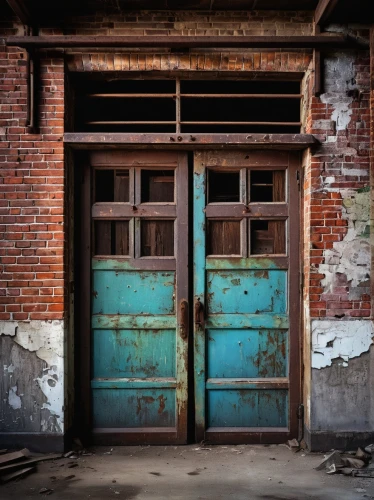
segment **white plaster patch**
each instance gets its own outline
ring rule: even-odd
[[[64,418],[63,404],[64,400],[64,325],[63,321],[56,321],[34,321],[26,322],[0,321],[0,335],[8,335],[14,337],[15,342],[28,351],[33,352],[46,363],[46,367],[42,376],[35,379],[38,383],[47,400],[43,407],[49,410],[51,414],[55,415],[59,429],[54,430],[63,432]],[[49,430],[46,424],[46,428],[41,430]]]
[[[15,410],[20,409],[22,406],[21,398],[17,395],[17,389],[18,391],[17,385],[14,386],[9,388],[8,398],[8,402],[11,407]]]
[[[355,65],[354,53],[340,52],[331,57],[326,56],[324,59],[325,63],[325,68],[326,80],[325,84],[326,92],[320,96],[321,102],[327,104],[331,105],[332,109],[331,120],[335,121],[336,125],[336,130],[345,130],[349,124],[351,119],[352,111],[351,105],[353,98],[347,95],[347,90],[351,90],[357,88],[355,81]]]
[[[331,365],[333,359],[341,358],[344,361],[342,366],[348,366],[349,359],[360,356],[363,353],[368,351],[373,343],[374,337],[373,321],[369,320],[364,320],[359,320],[346,321],[330,320],[313,320],[311,325],[312,331],[312,368],[320,369]]]

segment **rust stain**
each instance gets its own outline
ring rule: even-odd
[[[92,293],[93,297],[96,299],[98,296],[98,292],[94,290]]]
[[[146,404],[152,404],[155,400],[153,397],[149,396],[144,396],[142,397],[138,397],[137,400],[137,410],[136,412],[138,416],[141,411],[142,411],[142,402],[144,402]]]
[[[168,399],[161,395],[157,398],[159,401],[159,405],[158,414],[162,414],[165,409],[165,401]]]

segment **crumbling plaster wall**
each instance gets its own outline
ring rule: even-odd
[[[0,386],[0,396],[2,404],[0,406],[0,432],[57,433],[64,433],[64,321],[54,320],[52,321],[32,321],[28,322],[0,321],[0,367],[2,371]]]
[[[315,175],[312,197],[321,200],[322,208],[325,199],[336,200],[335,212],[342,234],[329,245],[323,245],[324,239],[315,237],[313,241],[322,241],[314,247],[323,250],[322,258],[311,263],[311,273],[320,278],[320,287],[321,317],[313,317],[310,322],[311,338],[311,359],[310,412],[307,421],[311,431],[332,431],[373,432],[374,426],[374,350],[373,346],[374,329],[370,314],[370,274],[371,270],[369,161],[368,156],[368,114],[359,103],[368,92],[368,81],[357,73],[359,54],[352,52],[341,52],[327,55],[324,61],[324,92],[320,97],[320,102],[326,105],[328,115],[313,122],[313,128],[318,129],[324,141],[313,157],[315,162],[320,161],[321,169],[319,177]],[[326,221],[324,226],[314,233],[328,234]]]

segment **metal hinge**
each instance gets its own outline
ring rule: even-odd
[[[300,290],[302,293],[304,286],[304,272],[300,272]]]
[[[299,170],[297,170],[296,173],[296,179],[299,191],[300,191],[301,185],[301,175]]]

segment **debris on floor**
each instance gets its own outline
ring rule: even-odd
[[[374,445],[370,445],[364,448],[359,447],[356,452],[343,452],[335,450],[330,454],[325,456],[323,460],[315,469],[318,470],[324,470],[328,474],[342,474],[346,476],[350,476],[366,478],[374,478],[374,463],[371,464],[374,453]]]
[[[39,461],[51,460],[62,457],[62,454],[54,454],[38,456],[32,456],[30,452],[27,448],[21,450],[8,452],[7,450],[1,450],[0,457],[0,483],[6,483],[13,480],[18,479],[36,471],[36,467]]]
[[[0,484],[21,478],[37,470],[37,464],[44,461],[65,458],[72,460],[77,459],[81,456],[88,456],[93,454],[86,452],[78,438],[73,441],[73,449],[65,454],[38,454],[32,455],[29,450],[25,448],[18,451],[9,451],[5,449],[0,450]],[[38,492],[43,495],[50,495],[54,490],[43,488]],[[72,461],[67,464],[67,468],[73,468],[78,466],[78,463]],[[75,476],[70,475],[67,479],[70,479]]]

